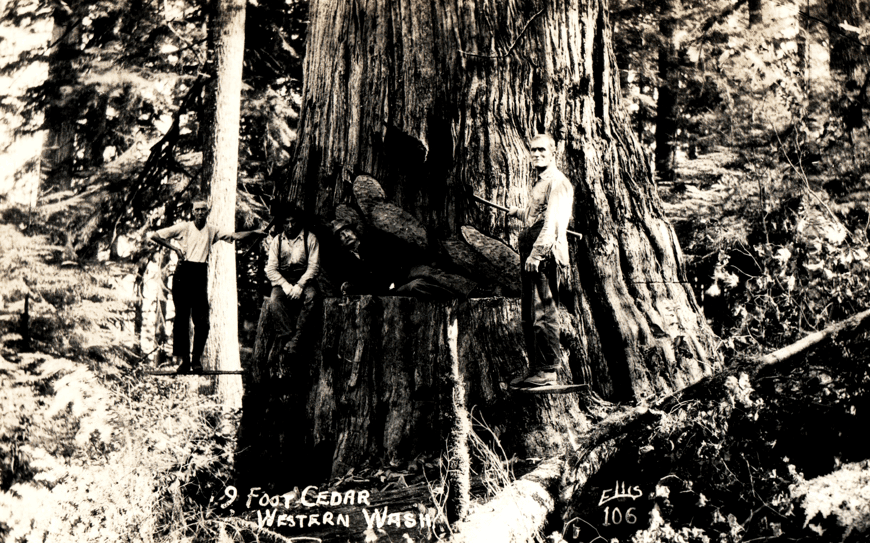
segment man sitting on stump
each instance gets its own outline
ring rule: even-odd
[[[318,240],[315,235],[303,226],[301,210],[291,206],[283,214],[283,218],[276,222],[280,227],[280,232],[270,243],[265,273],[273,288],[266,308],[271,314],[276,327],[276,347],[282,349],[285,355],[293,356],[297,353],[303,331],[315,304],[318,293],[315,279],[319,271],[320,259]]]
[[[533,165],[538,173],[525,210],[512,206],[508,214],[520,218],[525,226],[519,237],[522,292],[522,318],[530,365],[530,374],[512,384],[521,387],[539,387],[559,384],[557,372],[561,365],[563,357],[560,341],[560,323],[557,309],[560,277],[566,277],[569,270],[569,254],[567,240],[567,229],[573,206],[573,188],[566,176],[557,169],[555,161],[555,142],[549,135],[538,134],[530,142]]]
[[[210,210],[207,201],[201,197],[195,197],[192,202],[193,221],[183,221],[169,227],[157,230],[150,235],[150,240],[177,253],[179,260],[172,280],[172,291],[175,314],[173,325],[173,357],[178,366],[177,373],[193,373],[202,371],[201,359],[210,328],[207,286],[208,279],[207,262],[213,244],[218,240],[227,241],[240,240],[255,234],[265,234],[260,230],[241,232],[228,232],[206,222]],[[189,322],[192,316],[194,327],[193,353],[191,358],[189,332]],[[177,238],[180,247],[168,242]]]

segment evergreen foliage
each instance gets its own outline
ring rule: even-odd
[[[101,251],[110,250],[120,234],[139,238],[143,228],[174,222],[179,204],[200,190],[203,100],[203,75],[208,57],[205,39],[207,16],[200,3],[183,0],[156,3],[137,0],[110,2],[83,0],[46,6],[39,2],[19,0],[8,3],[1,22],[28,29],[45,20],[66,24],[64,37],[75,31],[79,39],[58,54],[57,42],[24,52],[1,69],[11,74],[37,62],[49,64],[49,79],[32,87],[22,96],[1,96],[0,101],[5,111],[16,111],[22,121],[15,130],[20,135],[46,129],[62,120],[75,126],[75,153],[72,165],[72,190],[51,196],[58,187],[41,186],[42,199],[56,205],[47,222],[58,227],[58,233],[79,256],[94,257]],[[274,179],[288,163],[298,109],[307,2],[260,2],[249,11],[241,144],[240,185],[240,221],[250,225],[255,215],[265,216],[274,190]],[[51,71],[61,56],[65,69]]]

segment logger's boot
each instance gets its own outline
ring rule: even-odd
[[[201,356],[197,356],[195,352],[191,364],[191,373],[200,374],[204,373],[204,368],[201,361]]]
[[[511,385],[518,388],[533,388],[547,386],[554,386],[559,385],[558,376],[556,371],[548,371],[538,370],[522,379],[513,381]]]
[[[180,363],[176,370],[176,373],[181,374],[188,374],[192,373],[192,369],[190,361],[177,356],[174,359],[176,363]]]

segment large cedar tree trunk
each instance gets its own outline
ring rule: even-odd
[[[567,436],[589,430],[577,395],[541,396],[509,392],[505,383],[524,368],[525,350],[519,319],[519,299],[491,298],[437,302],[397,296],[366,296],[325,299],[323,333],[310,356],[264,360],[264,335],[258,335],[252,372],[246,382],[245,401],[236,464],[239,486],[270,484],[276,489],[344,475],[351,469],[385,460],[398,462],[443,449],[448,433],[457,426],[454,393],[458,389],[452,367],[458,358],[465,403],[472,412],[478,432],[483,433],[477,423],[484,421],[508,451],[540,457],[568,448]],[[268,327],[265,311],[258,326]],[[457,336],[450,342],[451,324]]]
[[[355,2],[320,0],[312,2],[298,145],[287,196],[328,219],[338,204],[354,202],[349,183],[362,171],[381,182],[388,199],[422,222],[431,245],[459,234],[462,225],[472,225],[487,235],[515,242],[518,229],[503,213],[488,209],[475,213],[467,196],[469,190],[503,205],[523,205],[531,181],[526,142],[537,131],[547,131],[556,137],[560,166],[575,186],[574,229],[586,234],[582,242],[572,238],[572,292],[567,301],[573,335],[582,339],[570,355],[590,362],[596,389],[610,398],[644,397],[672,391],[700,378],[717,360],[712,335],[688,285],[676,236],[663,214],[648,165],[621,105],[605,0],[540,2],[513,0],[499,2],[434,3],[417,1]]]
[[[641,399],[671,392],[700,379],[718,363],[711,333],[688,285],[676,236],[664,216],[647,163],[622,108],[605,1],[555,1],[450,2],[317,0],[311,3],[302,110],[294,166],[283,196],[325,221],[356,214],[364,221],[365,239],[402,240],[380,258],[400,268],[419,258],[481,285],[496,276],[494,292],[517,293],[519,258],[502,240],[515,247],[519,227],[502,213],[474,204],[470,192],[504,205],[524,205],[532,178],[526,142],[538,131],[550,132],[557,141],[559,166],[575,186],[574,229],[585,236],[571,238],[571,281],[563,293],[562,342],[568,354],[563,377],[578,380],[584,367],[592,370],[592,389],[611,399]],[[269,325],[261,318],[245,400],[237,460],[239,480],[257,483],[267,479],[262,471],[281,463],[287,484],[315,474],[314,464],[333,477],[379,459],[409,459],[423,451],[441,450],[451,430],[455,381],[451,379],[448,315],[457,314],[459,363],[466,386],[464,404],[493,427],[509,454],[545,456],[565,451],[574,435],[589,428],[579,395],[541,396],[510,392],[506,383],[528,367],[517,298],[494,297],[430,303],[411,298],[366,296],[324,300],[322,335],[316,338],[313,355],[290,359],[268,356]],[[323,231],[322,256],[327,252],[328,233]],[[290,473],[297,464],[304,473]]]
[[[214,114],[211,120],[203,163],[203,177],[211,190],[209,222],[231,231],[235,229],[236,188],[237,184],[241,88],[244,45],[245,0],[214,0],[215,9],[211,23],[214,30],[214,73],[213,96]],[[209,262],[209,299],[211,328],[206,349],[207,367],[223,370],[240,370],[238,334],[238,308],[236,284],[236,266],[234,245],[220,242],[214,245]],[[241,377],[236,375],[222,375],[217,377],[217,393],[227,407],[240,407],[242,396]]]

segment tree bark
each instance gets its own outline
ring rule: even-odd
[[[642,398],[675,390],[702,377],[718,363],[712,335],[688,285],[676,236],[665,218],[647,164],[620,103],[606,1],[537,3],[520,0],[491,3],[433,3],[396,0],[374,4],[320,0],[311,4],[300,133],[293,169],[283,195],[328,220],[338,204],[355,204],[350,182],[362,171],[380,181],[388,201],[416,218],[424,227],[434,258],[445,241],[460,239],[462,226],[472,226],[487,236],[516,242],[517,228],[500,212],[475,207],[466,196],[469,191],[502,205],[522,205],[531,181],[525,142],[538,131],[548,131],[557,139],[559,165],[575,186],[574,229],[586,235],[582,241],[571,240],[572,280],[566,300],[566,344],[571,362],[588,361],[593,369],[593,384],[601,394],[611,398]]]
[[[350,469],[385,461],[401,461],[442,450],[446,439],[457,426],[455,393],[477,420],[484,420],[508,454],[548,457],[568,450],[570,434],[589,428],[577,395],[538,396],[509,391],[510,378],[523,374],[528,365],[520,322],[519,301],[501,298],[472,299],[465,302],[429,302],[407,297],[326,298],[323,305],[323,331],[312,355],[293,360],[270,354],[268,313],[263,311],[248,380],[236,459],[238,485],[264,486],[266,480],[279,489],[345,475]],[[456,359],[451,353],[447,324],[456,316]],[[453,360],[458,362],[465,390],[460,391],[451,375]]]
[[[245,0],[214,0],[217,4],[212,26],[215,30],[214,65],[214,114],[208,135],[207,150],[204,154],[203,177],[211,190],[211,210],[209,220],[212,224],[231,231],[235,230],[236,189],[237,185],[241,90],[244,44]],[[213,246],[209,262],[209,299],[211,328],[206,349],[207,367],[225,371],[240,370],[238,334],[238,309],[236,285],[236,256],[233,244],[218,243]],[[218,375],[216,391],[225,407],[236,408],[241,407],[242,391],[241,377],[237,375]]]

